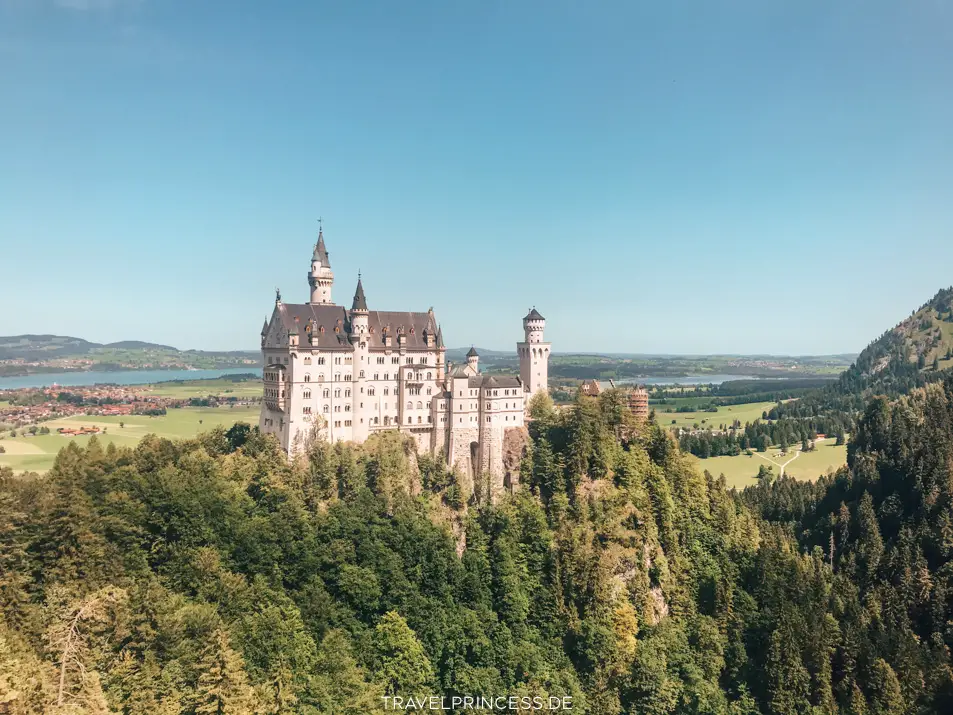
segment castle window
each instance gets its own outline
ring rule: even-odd
[[[427,380],[431,380],[432,378],[432,374],[431,372],[427,372],[426,374],[426,378]]]
[[[351,395],[351,390],[346,388],[344,397],[350,397]]]
[[[421,424],[422,422],[422,417],[420,416],[418,416],[418,424]]]
[[[351,411],[351,405],[349,404],[345,404],[345,410],[343,411],[347,412]]]
[[[384,394],[385,396],[389,395],[389,388],[385,387],[384,390]]]
[[[341,377],[340,373],[335,373],[334,376],[334,381],[340,381]]]
[[[383,357],[378,357],[377,360],[377,364],[384,364],[385,360],[385,358]]]
[[[384,380],[389,380],[389,373],[384,373]]]
[[[335,398],[339,398],[341,395],[341,390],[339,389],[335,389],[334,394]]]
[[[487,423],[490,423],[491,421],[491,417],[488,416],[486,419]]]
[[[341,426],[341,422],[339,421],[335,421],[335,427],[339,427]]]
[[[427,387],[426,393],[428,396],[432,394],[432,388]]]
[[[345,381],[351,381],[352,379],[352,374],[348,373],[349,374],[345,374]]]
[[[373,419],[373,423],[375,424],[379,424],[379,417],[375,416]]]
[[[329,413],[329,407],[328,405],[324,405],[322,410],[325,414]]]
[[[397,357],[393,357],[392,360],[392,364],[399,364],[399,358]]]
[[[310,374],[305,374],[304,377],[304,382],[310,382]]]
[[[422,409],[422,402],[418,401],[417,404],[417,409]]]
[[[305,399],[310,399],[311,397],[311,392],[307,390],[303,393],[304,400]]]
[[[341,358],[339,357],[335,357],[334,360],[334,364],[339,365],[341,364]]]
[[[379,378],[379,373],[374,373],[374,380],[378,380]]]
[[[319,373],[318,376],[318,382],[323,382],[324,380],[324,373]]]
[[[340,405],[335,405],[334,408],[334,412],[339,413],[340,411]]]
[[[406,408],[409,410],[413,409],[413,403],[411,402],[407,402]]]
[[[407,423],[410,424],[412,423],[412,418],[413,417],[409,416],[407,418]]]
[[[307,406],[303,407],[303,414],[307,414],[306,415],[311,413],[311,407]]]
[[[311,365],[312,363],[312,361],[310,357],[305,357],[304,360],[304,364],[307,365]]]
[[[323,392],[323,397],[326,398],[330,397],[330,390],[328,389],[324,389]]]
[[[365,377],[365,373],[362,369],[359,373],[359,378],[363,378]]]
[[[352,421],[350,420],[345,420],[345,426],[350,426],[352,425]]]
[[[427,416],[428,423],[432,423],[432,416],[430,415]]]
[[[324,365],[325,363],[325,358],[323,357],[319,357],[317,361],[317,364],[320,365]]]
[[[371,387],[369,388],[368,389],[367,394],[370,396],[374,396],[376,391],[375,392],[375,388]]]

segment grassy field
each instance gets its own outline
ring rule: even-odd
[[[768,411],[775,406],[775,402],[759,402],[725,406],[719,406],[717,412],[694,412],[680,413],[663,411],[669,409],[674,409],[678,405],[656,405],[652,407],[656,412],[656,418],[659,425],[668,428],[676,426],[683,427],[691,427],[697,423],[700,427],[718,429],[721,424],[730,425],[736,418],[743,425],[761,418],[763,412]]]
[[[239,382],[219,378],[219,379],[166,382],[146,386],[145,389],[151,394],[159,396],[183,399],[195,397],[204,397],[208,395],[242,397],[262,397],[262,384],[260,380],[251,380]]]
[[[9,438],[9,432],[0,443],[6,450],[6,454],[0,454],[0,465],[10,466],[16,471],[46,471],[51,467],[58,451],[72,440],[85,447],[91,437],[69,437],[56,434],[56,429],[62,427],[95,426],[107,430],[106,434],[100,434],[96,436],[103,444],[114,443],[118,446],[135,446],[144,435],[152,433],[161,437],[174,438],[190,437],[219,425],[228,427],[239,421],[257,424],[260,407],[256,406],[247,407],[201,408],[188,408],[169,410],[167,415],[158,417],[136,416],[76,416],[45,422],[43,426],[49,427],[53,434],[28,437]],[[119,427],[121,421],[125,427]]]
[[[836,469],[846,464],[846,446],[836,446],[833,439],[818,442],[814,452],[799,453],[795,459],[792,452],[784,457],[776,457],[778,447],[771,448],[765,453],[755,453],[751,456],[741,455],[734,457],[725,456],[702,459],[691,457],[700,470],[707,470],[715,476],[724,474],[729,488],[734,487],[740,489],[757,483],[756,476],[761,465],[771,466],[776,476],[781,472],[779,464],[785,464],[784,473],[800,480],[813,480],[823,475],[830,469]]]

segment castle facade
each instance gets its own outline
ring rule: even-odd
[[[477,351],[471,348],[464,365],[448,365],[442,331],[432,308],[426,312],[370,310],[359,275],[350,309],[332,302],[333,276],[322,230],[314,249],[308,274],[310,301],[298,304],[284,303],[278,292],[270,319],[266,320],[261,332],[264,392],[259,427],[263,432],[275,434],[289,457],[303,450],[311,439],[363,442],[376,432],[390,430],[411,435],[420,451],[443,454],[448,463],[475,481],[480,474],[489,474],[503,484],[513,473],[512,457],[506,460],[525,432],[525,411],[531,395],[548,389],[548,362],[552,345],[544,341],[545,318],[534,308],[523,318],[524,341],[517,343],[520,375],[481,375]]]

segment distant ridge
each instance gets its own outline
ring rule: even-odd
[[[178,351],[175,347],[147,342],[134,341],[122,341],[104,344],[97,347],[121,349],[154,349]]]

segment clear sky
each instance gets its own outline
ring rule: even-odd
[[[100,341],[134,339],[209,349],[254,349],[278,285],[286,302],[307,301],[306,274],[321,215],[340,302],[349,305],[360,268],[371,309],[435,310],[449,345],[512,349],[531,304],[546,316],[555,351],[814,354],[857,351],[953,280],[953,4],[947,0],[745,0],[703,1],[449,0],[0,0],[0,334],[59,333]]]

